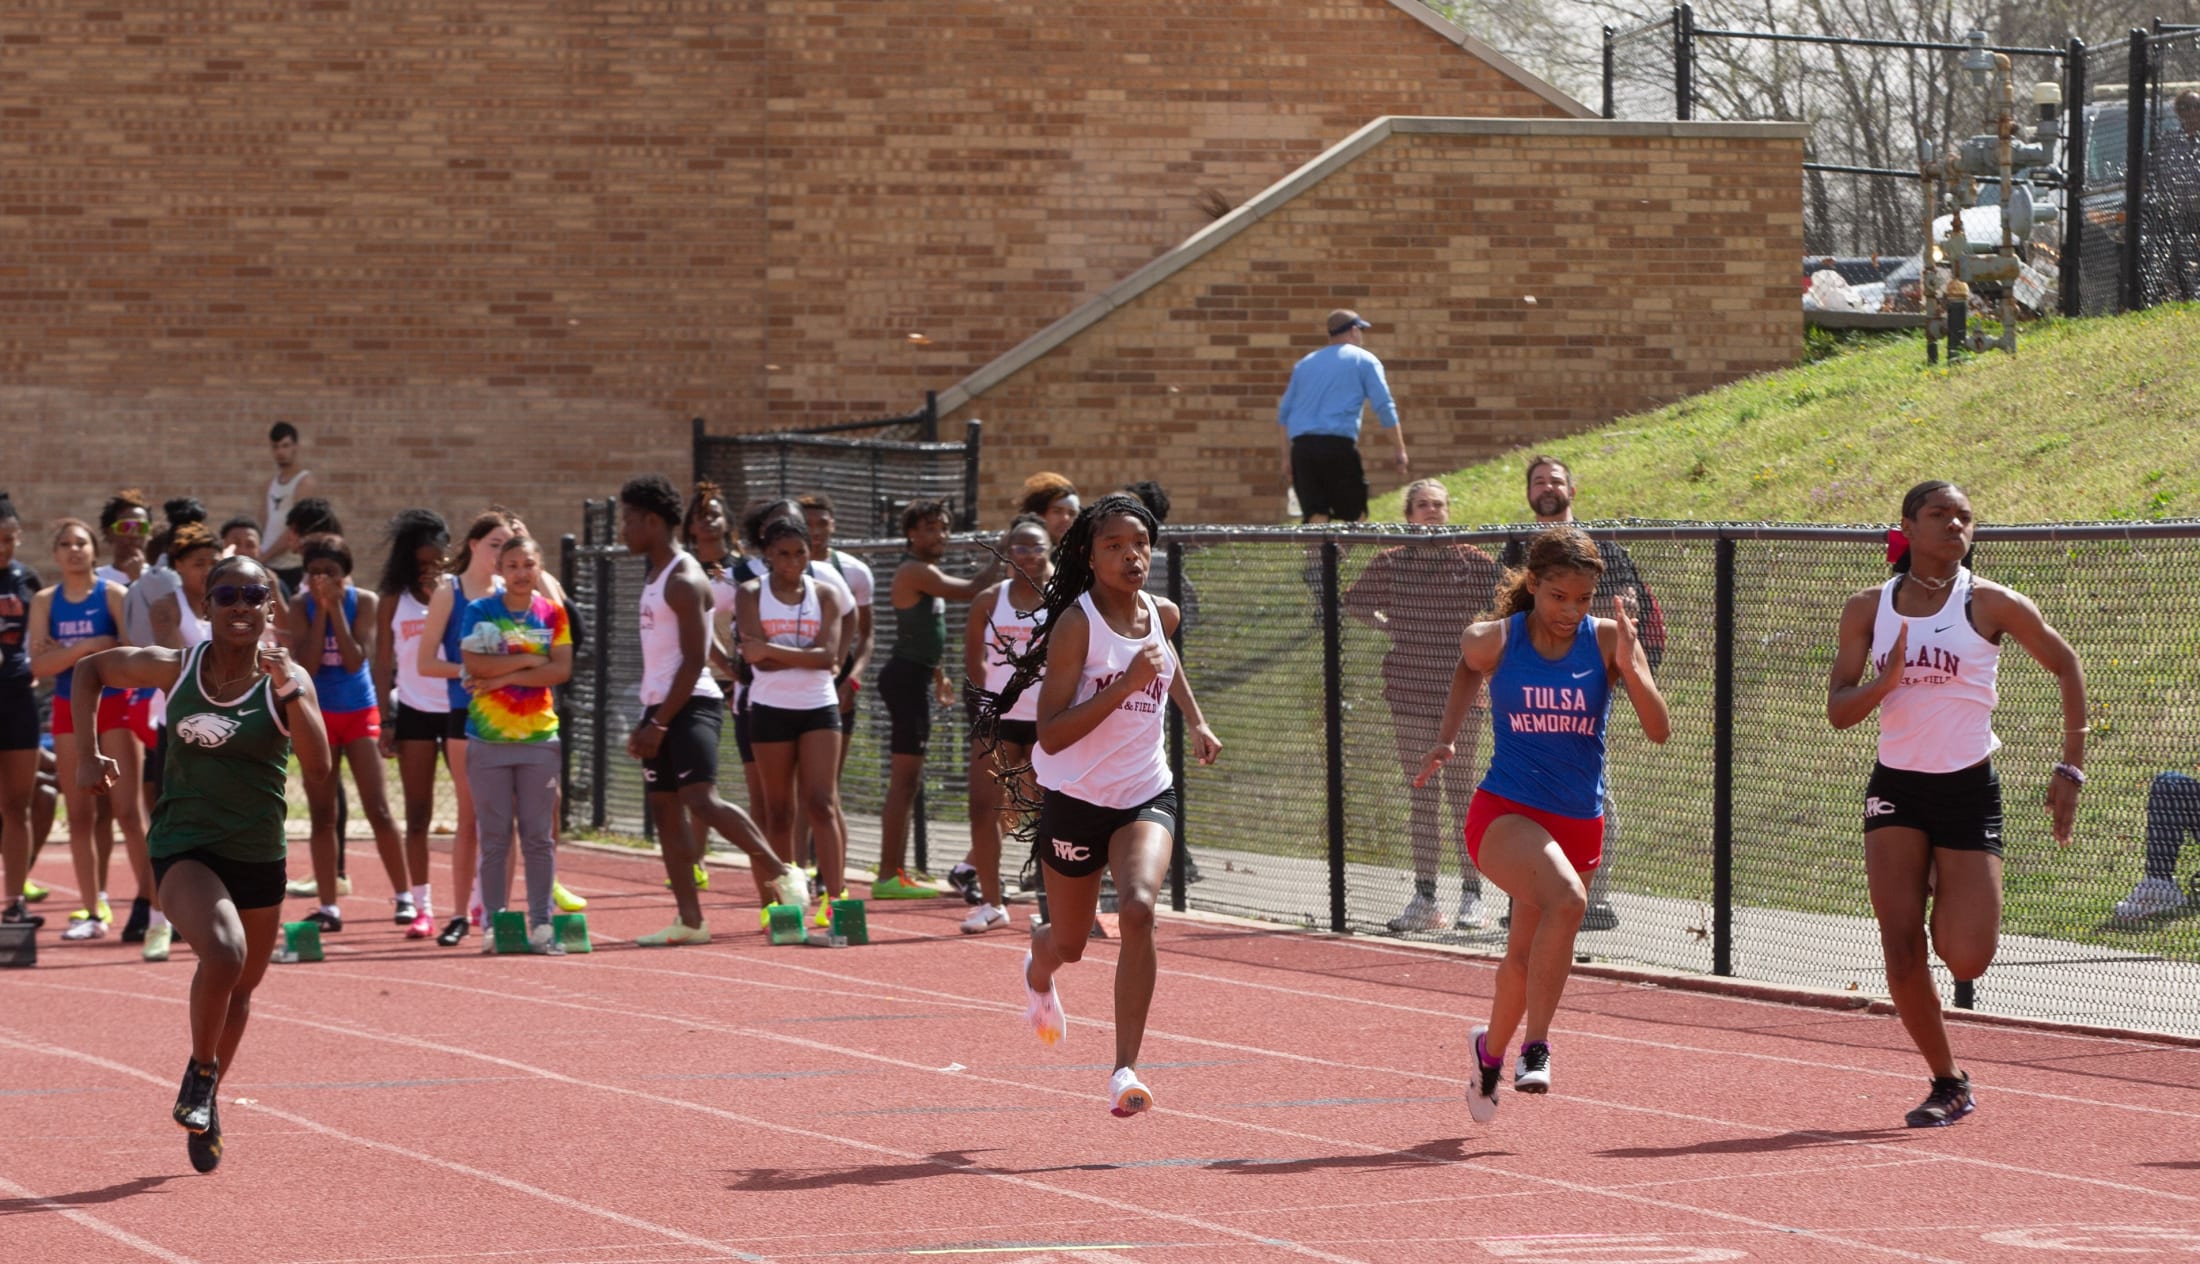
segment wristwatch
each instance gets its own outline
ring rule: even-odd
[[[285,677],[291,686],[287,692],[279,688],[273,691],[273,695],[278,704],[287,703],[303,694],[304,676],[294,668]]]

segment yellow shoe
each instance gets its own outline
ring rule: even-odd
[[[831,903],[833,899],[848,899],[848,893],[844,890],[837,895],[827,898],[823,892],[819,892],[819,901],[814,920],[814,925],[821,928],[829,928],[831,924]]]
[[[96,909],[80,909],[70,914],[70,921],[75,922],[94,920],[111,923],[113,919],[109,902],[103,899],[97,902]]]
[[[38,903],[47,899],[50,893],[48,889],[34,882],[26,881],[22,889],[22,898],[28,903]]]
[[[142,953],[143,960],[150,962],[165,961],[169,959],[173,928],[171,924],[148,925]]]
[[[641,947],[655,947],[706,944],[710,942],[710,933],[706,925],[690,927],[677,921],[664,929],[638,938],[634,942]]]
[[[698,891],[704,891],[709,889],[709,877],[707,869],[698,862],[694,867],[695,886]],[[673,884],[669,877],[662,883],[669,890]]]
[[[557,909],[563,912],[578,912],[586,909],[588,902],[585,898],[573,894],[560,883],[554,881],[552,895],[553,901]]]

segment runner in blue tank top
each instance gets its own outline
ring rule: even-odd
[[[1468,1093],[1470,1112],[1478,1122],[1494,1119],[1504,1050],[1516,1026],[1526,1024],[1514,1090],[1541,1095],[1550,1087],[1549,1029],[1573,962],[1574,940],[1588,903],[1583,880],[1601,861],[1607,718],[1615,684],[1633,701],[1644,735],[1661,744],[1670,733],[1670,718],[1631,619],[1622,607],[1611,620],[1587,615],[1604,567],[1597,546],[1577,528],[1559,525],[1541,533],[1529,545],[1525,569],[1506,573],[1491,615],[1466,629],[1438,737],[1415,784],[1425,784],[1456,753],[1453,743],[1486,678],[1494,744],[1491,765],[1472,801],[1464,832],[1474,866],[1513,899],[1509,936],[1488,1023],[1471,1032],[1478,1065]]]

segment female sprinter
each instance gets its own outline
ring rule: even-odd
[[[978,934],[1011,924],[1001,877],[1002,843],[1011,816],[1034,795],[1027,785],[1032,750],[1036,743],[1037,689],[1026,688],[1013,706],[1001,712],[990,729],[980,724],[985,694],[1000,695],[1013,672],[1014,658],[1026,650],[1035,632],[1045,587],[1054,574],[1049,554],[1051,540],[1044,518],[1022,513],[1010,524],[1001,544],[1012,566],[1010,577],[973,598],[964,640],[967,708],[971,727],[968,795],[971,847],[965,889],[980,896],[978,904],[960,925],[964,934]],[[1017,783],[1004,787],[1003,777]]]
[[[2075,653],[2026,596],[1975,576],[1967,566],[1976,521],[1965,493],[1946,481],[1918,483],[1903,498],[1900,530],[1889,538],[1893,579],[1849,597],[1842,611],[1837,652],[1828,683],[1828,719],[1841,730],[1879,711],[1878,759],[1865,790],[1863,817],[1865,872],[1883,947],[1890,998],[1932,1075],[1928,1097],[1905,1117],[1909,1127],[1948,1126],[1975,1110],[1969,1079],[1956,1065],[1927,955],[1928,899],[1931,946],[1959,982],[1983,974],[1997,948],[2002,897],[2002,803],[1991,755],[2000,744],[1991,727],[2001,641],[2010,636],[2059,681],[2064,722],[2060,759],[2049,778],[2045,799],[2057,844],[2069,844],[2081,785],[2088,712],[2082,668]]]
[[[446,561],[443,570],[447,582],[437,584],[430,601],[416,653],[416,669],[429,681],[442,680],[452,712],[464,717],[472,698],[461,682],[463,662],[459,641],[461,616],[470,603],[503,590],[497,564],[504,544],[514,536],[511,514],[493,505],[473,518],[456,553]],[[460,735],[446,738],[445,757],[450,767],[457,808],[457,823],[452,845],[453,915],[437,937],[437,944],[448,947],[459,944],[479,918],[477,828],[466,758],[467,741]],[[462,721],[455,722],[453,732],[463,734]]]
[[[64,798],[74,867],[83,905],[61,937],[71,941],[104,938],[112,920],[102,876],[107,863],[95,833],[95,795],[80,788],[74,741],[73,668],[83,657],[121,644],[124,588],[95,575],[96,546],[90,526],[70,517],[59,522],[52,535],[52,550],[60,581],[35,593],[30,609],[30,666],[35,676],[55,678],[51,725],[59,782]],[[135,820],[138,771],[135,742],[125,733],[106,752],[122,766],[122,780],[133,790],[116,801]],[[119,700],[128,696],[118,691],[104,709],[95,705],[91,726],[96,731],[100,710],[110,711],[117,731],[122,729]],[[149,865],[140,894],[151,891]]]
[[[436,765],[440,753],[455,783],[463,779],[452,752],[464,740],[465,710],[454,710],[445,683],[422,675],[419,664],[430,604],[438,588],[449,539],[446,522],[430,509],[401,510],[388,527],[388,552],[378,586],[380,627],[374,646],[374,671],[383,723],[379,742],[384,756],[397,758],[404,806],[404,850],[412,915],[404,932],[409,940],[435,935],[428,840],[435,802]]]
[[[1550,1084],[1549,1027],[1573,964],[1573,944],[1587,905],[1584,881],[1601,860],[1608,711],[1615,685],[1625,687],[1648,739],[1662,744],[1671,732],[1667,706],[1653,679],[1632,620],[1622,608],[1609,621],[1587,614],[1604,567],[1598,547],[1576,527],[1558,526],[1539,533],[1529,544],[1525,569],[1506,573],[1491,616],[1465,630],[1439,731],[1414,785],[1426,786],[1456,754],[1454,741],[1487,678],[1493,745],[1492,761],[1469,805],[1465,833],[1472,865],[1513,898],[1506,955],[1500,967],[1489,1022],[1471,1032],[1478,1070],[1467,1091],[1470,1114],[1480,1123],[1494,1119],[1503,1054],[1516,1026],[1526,1025],[1513,1086],[1518,1093],[1547,1094]]]
[[[1174,604],[1143,593],[1158,525],[1138,498],[1115,492],[1082,510],[1061,539],[1029,649],[1018,657],[1005,690],[982,705],[982,720],[994,726],[1031,684],[1039,683],[1034,771],[1045,795],[1036,826],[1051,921],[1035,926],[1021,975],[1031,1024],[1043,1044],[1058,1044],[1066,1035],[1066,1017],[1053,981],[1060,967],[1081,959],[1094,922],[1103,869],[1111,871],[1119,901],[1121,949],[1115,983],[1116,1050],[1108,1094],[1111,1113],[1124,1118],[1149,1109],[1154,1099],[1135,1071],[1158,969],[1153,910],[1172,852],[1177,798],[1165,750],[1165,707],[1173,700],[1185,716],[1200,763],[1214,763],[1222,744],[1205,722],[1168,640],[1181,617]]]
[[[92,719],[101,687],[165,689],[172,740],[149,843],[162,908],[198,958],[189,996],[190,1057],[171,1117],[189,1132],[188,1153],[196,1171],[211,1172],[222,1158],[222,1140],[215,1095],[219,1080],[234,1064],[255,989],[268,966],[279,929],[285,882],[286,763],[294,749],[307,782],[331,775],[332,764],[311,681],[282,648],[259,644],[272,614],[273,576],[255,560],[235,556],[216,563],[206,580],[211,638],[186,651],[161,647],[108,649],[83,659],[74,667],[74,787],[80,799],[126,784],[118,762],[95,749]]]

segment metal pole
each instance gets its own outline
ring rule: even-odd
[[[1601,115],[1605,120],[1616,119],[1614,89],[1614,42],[1615,28],[1607,23],[1602,28],[1602,104]]]
[[[559,743],[560,771],[559,825],[562,830],[571,828],[572,800],[571,772],[573,743],[563,740]],[[575,589],[577,558],[575,537],[568,532],[560,537],[560,581],[570,601]],[[570,731],[574,719],[570,698],[571,682],[570,677],[567,683],[556,688],[555,694],[561,734]]]
[[[1340,544],[1331,536],[1322,544],[1322,613],[1325,645],[1324,678],[1330,914],[1331,931],[1346,932],[1345,869],[1345,799],[1341,640],[1341,603],[1339,597]]]
[[[2067,160],[2063,214],[2064,238],[2060,262],[2061,314],[2068,318],[2083,314],[2083,197],[2087,174],[2087,129],[2084,105],[2087,87],[2083,40],[2073,37],[2069,42],[2065,65],[2065,140]]]
[[[1722,535],[1715,544],[1713,765],[1714,770],[1713,801],[1713,973],[1722,976],[1733,975],[1733,772],[1735,629],[1735,540]]]
[[[692,419],[691,467],[692,471],[691,484],[709,477],[706,453],[707,444],[706,425],[704,418],[699,416]]]
[[[1682,121],[1693,120],[1693,60],[1695,32],[1692,6],[1684,3],[1675,9],[1675,87],[1676,119]]]
[[[964,445],[964,488],[965,506],[961,528],[965,530],[975,529],[978,523],[979,467],[982,420],[972,419],[967,422]]]
[[[1171,908],[1181,913],[1187,909],[1187,845],[1185,829],[1185,806],[1187,795],[1184,761],[1184,716],[1172,703],[1168,713],[1168,756],[1173,784],[1176,788],[1178,803],[1175,835],[1170,864]],[[1170,640],[1180,666],[1183,661],[1184,625],[1181,616],[1183,605],[1183,549],[1181,543],[1171,541],[1165,550],[1168,567],[1167,595],[1180,612],[1180,623]]]
[[[593,828],[603,829],[607,822],[607,785],[609,734],[609,684],[611,652],[608,643],[607,597],[612,575],[612,563],[608,552],[595,557],[595,621],[597,629],[593,678],[595,710],[592,727],[591,823]]]
[[[938,438],[938,418],[937,393],[929,390],[925,394],[925,403],[922,414],[923,438],[925,442],[936,442]]]
[[[2119,310],[2127,313],[2144,307],[2140,262],[2142,211],[2148,136],[2149,34],[2144,28],[2134,28],[2129,33],[2130,43],[2127,74],[2126,131],[2127,144],[2122,242],[2119,254]]]
[[[912,826],[915,870],[921,872],[928,872],[928,834],[926,816],[926,794],[921,778],[912,809]]]

